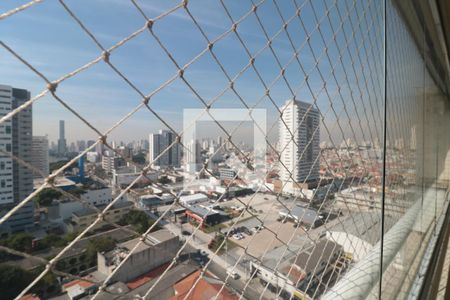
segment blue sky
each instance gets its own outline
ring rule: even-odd
[[[0,21],[0,35],[2,40],[52,81],[76,69],[99,56],[101,51],[57,1],[46,1]],[[58,87],[57,95],[103,132],[140,103],[140,96],[134,91],[104,62],[100,63],[65,81]],[[176,68],[159,46],[149,32],[145,31],[111,53],[111,62],[143,92],[147,94],[159,87],[176,73]],[[68,0],[64,1],[106,49],[145,25],[145,20],[129,0]],[[184,9],[180,8],[154,23],[154,32],[180,65],[184,65],[206,48],[206,42]],[[48,134],[51,140],[56,140],[58,119],[66,119],[66,136],[69,141],[96,138],[95,133],[70,113],[49,95],[36,102],[34,106],[34,135]],[[325,47],[320,35],[314,29],[316,24],[311,5],[302,6],[301,19],[297,18],[290,23],[287,30],[291,35],[296,49],[305,43],[307,35],[302,26],[310,33],[314,56],[306,44],[300,49],[299,60],[309,75],[310,86],[315,94],[322,88],[323,83],[315,67],[314,55],[319,58]],[[202,108],[202,104],[181,80],[177,79],[151,99],[150,106],[177,130],[181,129],[183,108]],[[185,77],[198,93],[208,102],[220,93],[228,84],[224,75],[209,53],[206,53],[186,70]],[[210,40],[217,38],[231,27],[231,23],[219,1],[191,0],[188,7]],[[34,95],[45,88],[45,83],[4,49],[0,47],[0,83],[28,89]],[[126,141],[145,138],[152,132],[165,126],[146,109],[142,109],[111,134],[113,139]],[[249,58],[234,34],[230,33],[214,45],[214,52],[230,76],[234,77],[248,62]],[[254,71],[250,67],[235,83],[236,90],[251,107],[264,96],[264,88]],[[253,14],[238,26],[238,31],[251,53],[257,53],[268,42]],[[319,67],[327,79],[328,96],[322,92],[317,101],[322,112],[327,112],[331,101],[339,112],[342,105],[336,93],[336,82],[329,78],[331,67],[325,56],[321,56]],[[358,89],[354,86],[361,67],[356,60],[356,72],[350,70],[350,56],[345,52],[341,58],[349,65],[337,64],[336,72],[344,97],[349,97],[351,88],[357,95]],[[297,63],[293,62],[286,69],[286,76],[298,99],[307,102],[313,102],[313,97],[305,85],[301,86],[304,76]],[[267,84],[273,81],[281,71],[268,47],[256,58],[255,65]],[[283,25],[272,1],[266,1],[257,11],[269,36],[273,36]],[[138,1],[147,15],[153,18],[177,5],[179,1],[154,0],[150,1]],[[286,64],[293,55],[293,50],[284,32],[273,40],[273,48],[282,65]],[[293,96],[281,78],[271,89],[272,98],[279,106]],[[236,21],[251,9],[252,1],[227,1],[224,2]],[[243,108],[237,97],[229,90],[214,103],[213,108]],[[284,17],[288,19],[295,14],[296,9],[292,1],[278,1]],[[276,119],[273,105],[266,96],[257,107],[268,109],[269,128]],[[6,0],[0,2],[0,14],[27,1]],[[327,1],[333,26],[337,29],[340,22],[333,1]],[[328,19],[324,19],[321,29],[326,42],[334,38]],[[322,1],[314,1],[314,7],[320,18],[324,16],[325,6]],[[327,50],[333,60],[338,58],[336,45],[332,42]],[[372,64],[372,69],[377,66],[372,58],[365,58],[362,51],[362,64]],[[334,39],[343,47],[345,42],[342,30]],[[358,34],[350,45],[350,51],[357,51]],[[349,1],[340,6],[341,12],[345,12],[353,3]],[[332,126],[335,122],[334,117],[328,112],[326,119]],[[343,71],[347,69],[350,85],[344,80]],[[350,14],[356,23],[358,16]],[[363,22],[361,32],[367,29]],[[345,21],[344,28],[351,25]],[[300,6],[304,1],[297,1]]]

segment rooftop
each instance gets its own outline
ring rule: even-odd
[[[308,249],[304,252],[300,253],[295,260],[295,265],[297,266],[306,273],[314,272],[324,262],[328,262],[334,255],[342,250],[342,246],[330,240],[326,239],[322,239],[313,247]]]
[[[147,240],[146,238],[145,243],[141,243],[135,251],[135,253],[145,250],[152,246],[157,245],[166,241],[170,240],[176,236],[168,230],[166,229],[162,229],[151,233],[147,235]],[[118,244],[118,247],[121,248],[131,251],[136,245],[139,242],[140,238],[136,238],[131,240]]]
[[[237,295],[232,292],[226,287],[218,294],[218,293],[222,286],[223,282],[217,279],[213,278],[210,273],[206,272],[202,278],[198,282],[193,290],[187,299],[204,300],[214,299],[221,300],[229,300],[240,299]],[[201,271],[197,271],[180,281],[176,283],[174,287],[176,295],[168,299],[172,300],[185,299],[185,298],[193,285],[200,275]]]
[[[206,208],[198,206],[191,206],[187,209],[190,211],[199,216],[204,218],[204,217],[212,215],[218,214],[220,213],[212,209],[210,210]]]
[[[95,209],[88,207],[86,207],[79,211],[74,212],[73,214],[79,217],[94,215],[98,213]],[[126,207],[130,207],[134,206],[133,202],[129,201],[120,201],[116,203],[107,211],[111,211],[113,209],[123,208]],[[108,205],[100,205],[102,206],[96,206],[101,210],[103,210]]]

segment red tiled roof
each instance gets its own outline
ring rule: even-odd
[[[168,262],[158,267],[143,275],[142,275],[126,284],[128,288],[132,290],[141,286],[154,278],[155,278],[161,274],[166,270],[170,263]]]
[[[74,280],[63,285],[64,288],[66,289],[73,286],[78,285],[79,285],[84,288],[86,288],[90,287],[94,285],[95,284],[87,281],[76,279],[78,280]]]
[[[19,299],[21,300],[40,300],[40,296],[39,298],[37,295],[31,294],[28,294],[24,295],[24,296]]]
[[[215,284],[208,282],[203,276],[198,282],[193,290],[187,299],[198,300],[208,300],[214,298],[218,300],[236,300],[239,298],[230,292],[226,287],[217,295],[218,292],[222,286],[222,284]],[[200,271],[196,271],[174,285],[176,295],[168,299],[171,300],[181,300],[186,296],[196,280],[197,280],[200,274]],[[204,276],[209,276],[207,272]]]

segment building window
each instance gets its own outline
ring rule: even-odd
[[[5,127],[5,131],[8,135],[9,134],[11,133],[11,126],[7,126]]]
[[[5,180],[2,179],[0,182],[0,185],[3,189],[6,185]]]
[[[5,163],[6,162],[2,161],[0,163],[0,169],[3,170],[5,169]]]
[[[6,144],[6,150],[7,152],[11,152],[11,144]]]

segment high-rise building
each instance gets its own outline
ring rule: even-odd
[[[200,145],[198,141],[191,140],[190,142],[185,145],[187,149],[184,152],[183,158],[184,158],[185,171],[189,173],[194,173],[200,171],[202,162],[201,159],[201,150]]]
[[[90,147],[95,144],[95,141],[93,140],[88,140],[87,143],[87,147]]]
[[[67,145],[65,137],[65,122],[64,120],[60,120],[59,123],[59,130],[58,149],[58,154],[61,155],[61,156],[66,154],[67,150]]]
[[[68,147],[69,152],[73,153],[76,152],[77,152],[77,148],[74,142],[71,142],[69,148]]]
[[[55,152],[56,154],[57,150],[57,146],[55,142],[53,141],[51,141],[50,146],[50,150]]]
[[[296,189],[298,184],[302,183],[306,180],[308,181],[318,179],[319,175],[320,162],[319,161],[320,149],[319,145],[320,141],[320,134],[319,111],[311,106],[312,104],[294,100],[288,100],[282,108],[283,114],[280,123],[279,142],[281,154],[280,177],[283,183],[287,182],[286,186],[288,190],[291,188]]]
[[[153,166],[157,166],[166,167],[170,166],[173,167],[180,167],[180,148],[178,143],[174,143],[176,138],[174,134],[170,131],[166,130],[160,130],[159,133],[154,134],[150,134],[149,139],[149,158]],[[165,151],[170,145],[172,147],[166,151]]]
[[[218,136],[217,139],[217,145],[220,146],[222,145],[223,141],[223,140],[222,136]]]
[[[104,143],[98,143],[95,147],[95,151],[98,155],[100,157],[102,156],[105,149],[105,148],[103,144]]]
[[[33,175],[30,169],[7,155],[0,155],[0,216],[5,214],[17,204],[27,197],[33,191]],[[0,149],[7,152],[27,163],[31,163],[32,143],[32,107],[29,106],[14,115],[11,119],[0,124]],[[32,201],[26,204],[8,219],[0,228],[1,232],[15,232],[27,229],[34,225],[34,206]],[[5,85],[0,85],[0,95],[2,100],[0,103],[0,116],[4,116],[9,112],[23,104],[30,99],[30,93],[26,90],[13,88]]]
[[[42,175],[37,172],[33,172],[33,178],[40,178],[49,174],[49,151],[48,140],[47,136],[32,136],[32,141],[31,165],[42,173]]]
[[[81,140],[77,141],[77,150],[80,152],[84,151],[86,148],[86,142],[84,140]]]

